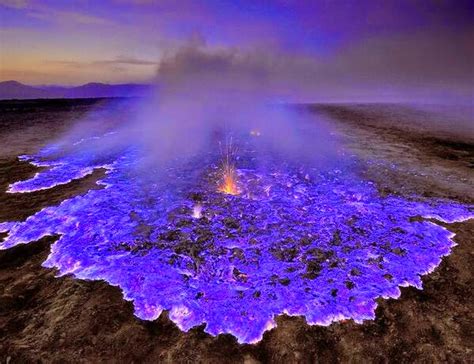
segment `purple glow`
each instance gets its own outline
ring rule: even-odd
[[[422,287],[420,276],[433,271],[454,245],[451,232],[431,222],[410,219],[419,216],[452,222],[474,217],[472,206],[465,206],[448,201],[412,199],[393,196],[382,198],[372,183],[357,177],[358,161],[352,160],[316,173],[278,161],[263,171],[250,161],[238,171],[240,196],[218,194],[215,183],[217,155],[202,156],[179,169],[168,168],[166,175],[160,174],[151,182],[133,171],[141,156],[135,148],[128,148],[104,160],[85,153],[52,158],[48,152],[31,159],[35,165],[51,166],[31,179],[10,185],[10,192],[25,192],[49,188],[81,177],[107,165],[108,174],[98,183],[106,187],[64,201],[58,206],[45,208],[23,222],[0,223],[0,231],[9,231],[7,238],[0,245],[0,250],[28,243],[49,235],[60,235],[43,266],[58,269],[60,275],[71,274],[80,279],[103,280],[121,288],[125,299],[133,302],[137,317],[153,321],[165,310],[169,310],[169,318],[185,331],[204,323],[209,334],[231,333],[242,343],[253,343],[261,340],[263,333],[276,325],[274,319],[278,314],[303,315],[311,325],[328,325],[333,321],[352,319],[358,322],[374,318],[377,297],[396,298],[400,295],[399,286]],[[201,207],[200,215],[195,215],[196,204]],[[241,149],[244,157],[248,149]],[[195,172],[183,174],[189,169]]]

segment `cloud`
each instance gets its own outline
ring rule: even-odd
[[[263,87],[267,93],[271,91],[272,96],[287,101],[368,101],[453,102],[464,103],[472,97],[474,78],[474,48],[471,41],[473,32],[459,33],[420,32],[393,36],[382,36],[370,38],[341,49],[336,53],[319,57],[267,47],[251,51],[234,48],[215,48],[197,44],[185,47],[172,56],[165,58],[159,67],[159,82],[168,82],[168,76],[175,82],[182,79],[204,85],[214,76],[213,85],[224,90],[229,90],[250,85],[254,88]],[[227,83],[223,84],[219,83],[216,71],[225,74]]]
[[[69,10],[61,10],[42,4],[25,0],[0,0],[0,6],[3,6],[23,11],[27,17],[48,21],[60,23],[71,24],[94,25],[110,25],[115,23],[109,19],[77,11]]]
[[[455,101],[464,102],[472,95],[474,80],[474,49],[470,44],[470,33],[421,33],[406,35],[373,37],[344,48],[333,54],[317,57],[313,55],[267,46],[254,48],[220,47],[207,46],[203,40],[195,39],[178,51],[164,50],[162,62],[123,55],[115,58],[91,61],[57,60],[49,63],[78,71],[94,70],[98,72],[111,73],[114,67],[121,67],[142,75],[158,67],[158,83],[168,83],[172,80],[171,89],[179,80],[204,85],[212,81],[213,86],[219,89],[213,97],[217,97],[226,90],[252,88],[251,95],[261,87],[275,99],[300,102],[335,101],[401,101],[444,102]],[[220,83],[218,74],[226,74],[225,82]],[[197,87],[179,87],[180,93]]]
[[[102,66],[106,67],[111,66],[157,66],[158,62],[154,61],[141,59],[132,57],[124,57],[117,57],[116,59],[104,60],[99,60],[87,62],[82,61],[60,60],[51,60],[45,62],[53,64],[63,65],[64,66],[78,68],[92,66]]]
[[[320,84],[331,86],[338,84],[354,91],[358,88],[362,92],[369,92],[375,95],[379,92],[389,91],[409,100],[414,94],[427,96],[442,95],[448,93],[465,97],[472,93],[474,81],[474,47],[472,47],[472,32],[443,32],[421,32],[405,35],[378,37],[371,38],[342,50],[333,56],[330,61],[322,66],[317,78]]]
[[[158,2],[155,0],[114,0],[119,3],[124,3],[136,5],[148,5],[155,4]]]
[[[18,9],[24,9],[28,7],[29,5],[29,1],[27,0],[0,0],[0,6],[3,6]]]
[[[87,25],[109,25],[114,23],[107,19],[100,17],[82,13],[81,12],[71,11],[51,10],[45,11],[45,9],[33,9],[27,13],[28,16],[34,18],[49,21],[53,21],[63,23],[73,23]]]
[[[154,61],[146,60],[130,57],[119,57],[113,60],[109,60],[95,61],[94,64],[102,64],[106,65],[115,64],[129,65],[140,66],[157,66],[158,62]]]
[[[161,8],[166,7],[164,8],[171,9],[169,8],[176,9],[182,9],[184,4],[186,6],[193,3],[193,0],[181,0],[179,3],[174,0],[114,0],[115,3],[121,4],[125,4],[141,6],[144,5],[144,6],[155,5]]]

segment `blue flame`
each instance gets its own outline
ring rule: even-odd
[[[59,206],[47,207],[22,222],[0,222],[0,231],[8,231],[8,235],[0,245],[4,249],[34,241],[49,235],[60,235],[43,266],[58,269],[59,275],[72,274],[79,279],[104,280],[121,288],[125,299],[133,302],[137,317],[153,321],[165,310],[169,310],[169,318],[185,331],[202,323],[209,334],[231,333],[242,343],[252,343],[261,340],[263,333],[275,326],[274,316],[284,313],[304,316],[309,324],[327,325],[336,320],[352,319],[358,322],[374,318],[377,297],[396,298],[400,295],[399,285],[421,287],[421,275],[431,272],[454,245],[453,234],[433,222],[412,218],[418,216],[450,222],[474,217],[472,207],[447,201],[397,197],[381,197],[373,183],[359,178],[354,161],[310,175],[300,169],[281,162],[263,172],[249,164],[248,168],[238,170],[241,195],[229,196],[218,193],[213,181],[216,172],[211,158],[192,161],[184,168],[171,168],[156,175],[156,179],[145,178],[134,169],[141,157],[138,148],[128,147],[105,156],[92,153],[80,143],[82,148],[63,154],[55,145],[35,156],[21,157],[37,166],[48,167],[31,179],[11,184],[9,193],[26,193],[51,187],[81,178],[99,168],[106,168],[106,176],[97,183],[104,188],[63,201]],[[198,204],[202,211],[201,218],[193,217],[192,209]],[[199,174],[184,173],[186,168]]]

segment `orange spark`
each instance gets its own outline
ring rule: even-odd
[[[221,186],[219,187],[219,191],[228,194],[235,195],[239,194],[239,191],[237,187],[236,182],[235,169],[231,166],[230,165],[228,169],[227,167],[223,174],[223,182]]]
[[[236,170],[235,166],[234,161],[236,150],[232,144],[232,138],[230,141],[226,141],[225,152],[221,154],[223,154],[223,158],[221,170],[222,170],[222,184],[219,186],[218,191],[228,194],[235,195],[239,194],[240,192],[237,186],[237,179]]]

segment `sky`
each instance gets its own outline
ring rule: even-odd
[[[258,55],[259,61],[280,63],[275,69],[297,79],[311,79],[313,83],[346,89],[348,84],[361,83],[371,86],[371,92],[384,92],[393,88],[417,90],[435,89],[441,96],[448,90],[467,95],[472,92],[474,49],[474,1],[444,0],[312,0],[233,0],[106,0],[96,1],[78,0],[72,1],[50,0],[0,0],[0,81],[14,80],[33,85],[55,84],[76,85],[92,82],[122,83],[127,82],[150,82],[154,79],[160,62],[182,46],[198,41],[211,51],[231,49]]]

